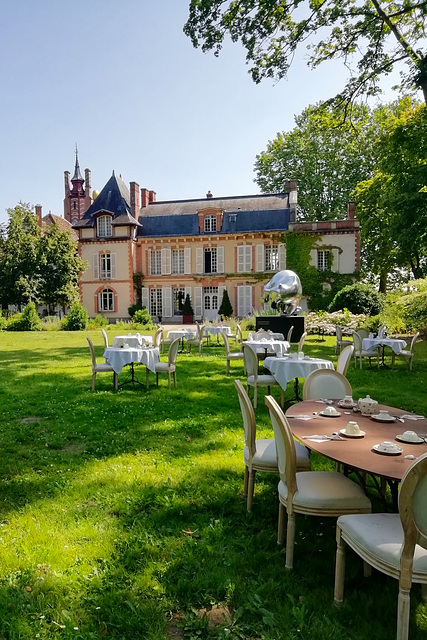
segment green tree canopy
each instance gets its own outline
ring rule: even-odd
[[[195,47],[201,46],[203,51],[213,50],[218,56],[227,34],[234,42],[240,41],[246,49],[246,58],[253,80],[258,83],[264,77],[281,78],[286,76],[297,48],[304,45],[309,50],[308,65],[313,69],[324,61],[336,58],[342,59],[351,71],[351,77],[338,98],[348,103],[361,95],[374,95],[380,91],[379,82],[382,76],[391,73],[396,63],[403,62],[406,70],[402,73],[402,84],[422,90],[427,103],[427,56],[420,46],[425,44],[427,0],[407,0],[398,3],[393,0],[324,0],[320,2],[303,0],[190,0],[189,17],[183,29]]]

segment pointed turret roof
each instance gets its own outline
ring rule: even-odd
[[[80,180],[83,181],[83,178],[81,174],[79,165],[78,156],[78,150],[76,145],[75,155],[76,154],[74,174],[72,178],[72,181],[76,181]]]
[[[93,216],[101,212],[106,212],[112,214],[113,218],[112,225],[133,225],[140,226],[140,224],[133,216],[131,210],[129,190],[124,182],[120,177],[116,177],[113,171],[113,174],[82,218],[73,225],[74,227],[89,226],[93,226]]]

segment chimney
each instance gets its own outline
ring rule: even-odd
[[[139,214],[139,185],[135,182],[130,182],[130,197],[131,211],[134,218],[138,220]]]
[[[42,206],[40,205],[35,205],[35,211],[37,218],[37,223],[40,228],[42,227]]]
[[[155,192],[151,190],[149,192],[149,202],[151,203],[156,201],[156,192]]]
[[[145,208],[148,204],[149,200],[149,191],[145,188],[141,188],[141,208]]]
[[[347,212],[347,217],[349,220],[353,220],[355,217],[355,204],[354,202],[350,202],[348,203]]]
[[[206,195],[206,198],[210,199],[210,198],[214,197],[213,196],[210,190],[209,189]]]
[[[65,195],[66,197],[69,195],[70,187],[70,172],[68,171],[64,171],[64,179]]]
[[[90,170],[86,168],[85,171],[85,188],[86,192],[90,197],[91,195],[91,172]]]

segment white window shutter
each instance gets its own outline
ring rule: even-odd
[[[310,264],[311,266],[315,266],[317,269],[317,249],[311,249],[310,252]]]
[[[172,287],[162,287],[162,304],[163,316],[168,318],[172,316]]]
[[[244,252],[244,247],[244,245],[237,246],[237,272],[239,273],[243,273],[244,269],[244,255],[243,250]]]
[[[240,317],[244,317],[252,312],[252,287],[250,286],[243,285],[238,287],[238,311],[237,315]]]
[[[218,310],[221,305],[223,300],[223,297],[224,293],[227,289],[225,285],[219,285],[218,288]]]
[[[98,308],[97,310],[98,312],[102,310],[102,295],[101,293],[102,292],[98,293]]]
[[[192,273],[191,266],[191,247],[185,247],[184,250],[184,274],[190,274]]]
[[[260,244],[257,244],[255,248],[255,271],[257,272],[261,272],[265,271],[264,265],[265,263],[265,252],[264,245]]]
[[[252,271],[252,245],[246,245],[244,250],[245,252],[245,261],[244,259],[245,265],[245,271],[248,272]]]
[[[169,247],[165,247],[161,249],[161,271],[162,275],[170,275],[171,273],[171,248]]]
[[[279,243],[278,248],[278,258],[279,270],[285,270],[286,268],[286,243]]]
[[[204,271],[203,258],[203,247],[197,247],[196,250],[196,273],[201,275]]]
[[[225,247],[221,246],[217,248],[217,272],[220,273],[224,273],[224,248]]]
[[[203,314],[202,305],[202,287],[198,286],[194,288],[194,306],[193,308],[196,318],[201,318]]]
[[[142,287],[141,290],[141,300],[142,306],[149,310],[149,289],[146,287]]]
[[[93,254],[93,278],[95,279],[99,279],[99,255],[97,254]],[[98,304],[99,306],[99,301]]]
[[[152,254],[152,250],[150,248],[148,251],[148,271],[149,275],[152,275],[152,257],[151,259]]]
[[[116,258],[116,253],[112,253],[110,254],[111,266],[111,277],[112,279],[116,279],[117,277]]]
[[[339,272],[339,259],[340,257],[338,248],[332,248],[332,261],[331,270],[335,272]]]

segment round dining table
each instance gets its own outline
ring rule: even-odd
[[[160,359],[158,347],[133,348],[133,347],[126,348],[116,347],[109,347],[105,350],[103,355],[107,363],[111,365],[115,373],[119,374],[125,365],[130,365],[131,369],[131,375],[130,379],[122,382],[119,387],[129,383],[137,383],[143,386],[135,377],[134,368],[134,363],[145,364],[148,369],[155,373],[155,365]]]
[[[414,431],[422,438],[427,438],[427,419],[393,407],[378,404],[377,410],[386,409],[396,420],[388,422],[380,422],[372,417],[340,407],[336,400],[330,405],[317,400],[306,400],[288,408],[286,414],[293,436],[308,448],[345,466],[372,475],[376,486],[380,489],[376,476],[382,478],[389,484],[393,501],[393,506],[397,508],[397,493],[398,485],[408,467],[412,464],[413,460],[427,451],[427,444],[426,440],[419,444],[405,443],[394,439],[406,431]],[[360,437],[350,437],[343,435],[341,440],[327,439],[319,441],[314,436],[331,436],[345,428],[349,421],[356,421],[364,435]],[[403,451],[398,455],[391,455],[376,452],[373,447],[384,441],[392,441],[399,445]],[[320,415],[327,405],[336,407],[340,415],[336,417],[327,417]],[[399,419],[395,417],[408,416]]]
[[[286,390],[287,386],[290,381],[294,380],[295,400],[299,402],[301,399],[299,391],[299,378],[305,378],[313,371],[319,369],[335,369],[332,361],[316,358],[307,357],[299,358],[297,354],[291,354],[284,357],[267,357],[264,361],[264,367],[270,371],[283,390]]]

